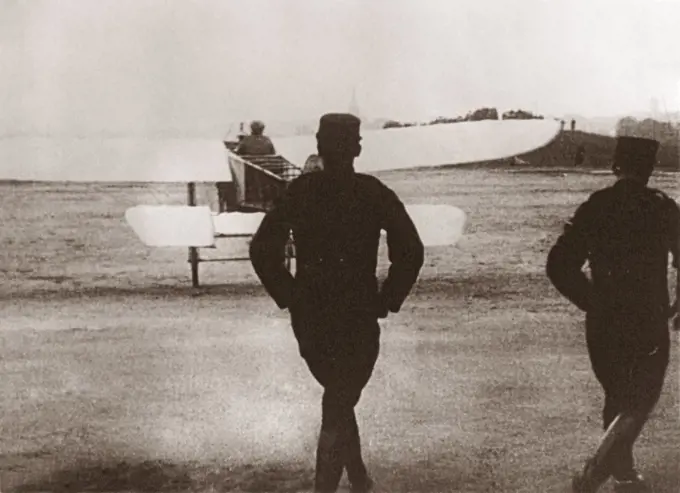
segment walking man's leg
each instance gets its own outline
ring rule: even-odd
[[[353,361],[352,376],[349,387],[348,403],[352,405],[347,415],[346,430],[345,459],[344,461],[352,491],[357,493],[369,491],[373,484],[362,457],[360,435],[355,410],[363,390],[371,378],[379,352],[379,342],[375,340],[368,344],[361,344],[362,351]],[[377,325],[377,321],[371,322]]]
[[[342,422],[348,420],[343,415],[347,412],[341,408],[342,403],[337,391],[331,384],[325,388],[322,400],[322,421],[317,450],[315,478],[315,492],[335,492],[338,487],[344,467],[343,446],[346,425]]]
[[[622,398],[622,384],[625,379],[627,363],[608,336],[611,330],[611,320],[590,314],[586,318],[586,336],[588,351],[592,369],[597,380],[603,388],[605,400],[602,414],[603,426],[605,433],[596,451],[586,463],[582,472],[574,477],[572,485],[574,491],[580,493],[594,493],[611,475],[611,468],[612,458],[619,454],[621,437],[627,433],[632,423],[630,417],[620,415],[624,409]]]
[[[352,409],[345,432],[345,453],[344,462],[349,481],[353,485],[357,491],[369,481],[367,469],[362,458],[360,437],[354,409]]]
[[[360,387],[361,382],[354,382],[350,379],[340,377],[325,389],[322,407],[322,424],[317,455],[317,471],[316,476],[317,492],[336,491],[344,468],[347,470],[348,478],[353,491],[360,492],[367,491],[372,484],[362,457],[360,437],[354,409],[360,397],[363,386]]]
[[[577,478],[574,487],[575,491],[593,492],[612,475],[616,491],[646,491],[646,486],[641,475],[636,471],[633,450],[635,442],[660,396],[668,360],[668,344],[661,343],[649,352],[638,352],[641,345],[613,337],[598,336],[598,331],[604,328],[591,326],[589,328],[588,346],[593,370],[605,393],[605,403],[603,411],[603,423],[606,433],[592,459],[588,461],[583,474]],[[618,322],[623,332],[627,329],[625,321]]]
[[[341,318],[325,317],[323,325],[316,316],[313,320],[294,318],[294,328],[299,341],[303,332],[309,332],[307,326],[324,327],[327,337],[305,345],[301,353],[312,375],[324,388],[322,403],[322,422],[317,449],[315,483],[315,492],[335,492],[345,468],[353,491],[360,492],[367,491],[372,484],[361,455],[361,446],[358,427],[354,410],[366,385],[370,379],[379,353],[379,328],[377,319],[373,318],[366,321],[364,317],[346,316]]]
[[[630,372],[629,387],[627,392],[628,398],[626,408],[637,417],[636,427],[622,443],[612,462],[612,472],[615,482],[615,491],[645,491],[647,487],[642,476],[636,471],[633,451],[635,443],[660,397],[664,382],[669,356],[669,341],[661,340],[659,345],[649,351],[639,354]]]

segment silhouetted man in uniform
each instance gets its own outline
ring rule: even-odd
[[[321,118],[317,138],[318,153],[324,164],[323,172],[303,174],[293,181],[276,207],[265,216],[250,246],[252,264],[263,285],[281,309],[289,308],[293,330],[301,353],[315,379],[324,387],[321,430],[317,450],[315,492],[335,492],[345,468],[353,491],[368,491],[373,483],[362,460],[359,435],[354,409],[371,375],[378,356],[380,331],[378,319],[399,311],[416,280],[423,263],[424,249],[414,224],[396,194],[376,178],[355,172],[352,164],[360,152],[360,119],[348,114],[327,114]],[[380,235],[383,228],[386,232],[391,265],[386,279],[380,288],[375,274]],[[296,278],[284,268],[284,246],[291,230],[296,244]]]
[[[235,151],[239,155],[275,155],[276,153],[275,148],[271,140],[263,134],[265,127],[264,123],[260,121],[253,121],[251,124],[251,134],[243,137]]]
[[[634,468],[633,445],[660,396],[669,359],[669,338],[668,321],[671,314],[668,286],[668,252],[673,252],[673,264],[677,269],[680,215],[677,204],[663,192],[647,187],[655,162],[659,143],[653,140],[619,136],[615,152],[613,170],[619,179],[614,185],[594,193],[578,208],[549,254],[546,271],[553,285],[573,303],[586,313],[586,339],[593,370],[605,393],[603,422],[606,432],[598,450],[586,464],[583,473],[574,478],[573,489],[579,492],[594,492],[612,475],[616,491],[645,491],[645,482]],[[580,269],[589,261],[592,281]]]

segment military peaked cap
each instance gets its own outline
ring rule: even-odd
[[[360,128],[361,120],[357,117],[351,114],[345,113],[330,113],[323,115],[320,119],[317,137],[324,138],[360,138]]]
[[[624,136],[617,137],[616,147],[614,155],[614,165],[621,169],[636,170],[653,168],[656,163],[656,156],[659,146],[659,142],[653,139]]]

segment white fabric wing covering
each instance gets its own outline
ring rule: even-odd
[[[140,205],[128,209],[125,214],[126,220],[140,240],[147,246],[158,247],[186,247],[190,246],[207,247],[214,245],[214,229],[210,207],[203,206]]]
[[[486,121],[457,123],[380,130],[362,131],[362,153],[355,161],[355,171],[369,173],[377,171],[393,170],[433,166],[462,164],[507,158],[528,152],[546,145],[557,136],[560,129],[559,122],[551,120],[490,120]],[[298,166],[303,166],[310,155],[316,153],[316,141],[314,135],[301,136],[273,139],[277,152]]]
[[[445,246],[453,246],[457,244],[463,235],[466,222],[466,215],[464,211],[459,208],[448,205],[423,204],[421,205],[406,205],[406,210],[411,217],[418,231],[422,241],[426,247]]]
[[[228,152],[221,140],[96,138],[22,138],[0,139],[0,179],[26,181],[69,182],[223,182],[232,181],[227,158]],[[545,145],[556,136],[559,129],[558,122],[547,120],[492,121],[470,122],[381,130],[363,131],[362,154],[356,161],[356,171],[369,173],[377,171],[460,164],[505,158],[524,153]],[[278,154],[302,168],[308,157],[316,152],[316,141],[314,135],[273,139]]]
[[[127,210],[125,216],[128,223],[136,234],[145,245],[157,247],[206,247],[215,245],[215,235],[254,235],[264,216],[264,213],[231,213],[213,214],[207,206],[198,206],[140,205]],[[459,208],[447,205],[425,205],[407,205],[406,209],[414,222],[425,246],[436,246],[455,245],[463,235],[466,219],[465,213]]]
[[[257,230],[264,217],[264,213],[259,212],[249,213],[232,212],[212,215],[216,234],[221,235],[239,235],[248,234],[253,235]]]
[[[221,140],[98,138],[84,139],[62,138],[11,138],[0,140],[0,179],[27,181],[68,182],[162,182],[168,183],[207,182],[228,182],[232,180],[227,158],[228,152]]]

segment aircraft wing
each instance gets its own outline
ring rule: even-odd
[[[224,236],[233,236],[254,235],[263,219],[265,214],[262,212],[244,213],[240,212],[231,212],[213,215],[213,222],[216,234]]]
[[[215,227],[209,206],[150,205],[141,205],[127,209],[125,213],[125,219],[136,235],[145,245],[155,247],[183,247],[187,246],[204,247],[214,246],[215,240]]]
[[[138,205],[127,210],[125,216],[128,223],[134,232],[145,245],[156,247],[207,247],[215,245],[215,236],[252,236],[257,230],[265,213],[241,213],[237,212],[217,214],[213,214],[207,206],[151,205]],[[467,219],[465,212],[455,206],[428,204],[410,204],[405,207],[413,220],[425,246],[438,246],[455,245],[463,235]]]
[[[28,138],[0,139],[0,180],[62,182],[232,182],[232,178],[228,163],[228,151],[220,140],[173,139],[69,138]],[[494,160],[521,154],[546,145],[559,132],[559,122],[547,120],[492,120],[381,130],[363,131],[362,154],[355,163],[358,172],[371,172]],[[310,154],[316,154],[316,143],[314,135],[273,139],[278,153],[302,168]]]
[[[489,120],[474,122],[465,122],[380,130],[370,130],[362,132],[362,153],[355,161],[355,171],[368,173],[382,171],[445,165],[453,165],[507,158],[528,152],[546,145],[555,138],[560,130],[560,123],[555,120]],[[315,135],[300,136],[272,139],[278,153],[282,155],[295,164],[302,167],[309,156],[317,153]]]
[[[0,180],[63,182],[230,182],[232,178],[228,163],[228,151],[219,139],[209,140],[180,139],[66,138],[12,138],[0,140]]]

